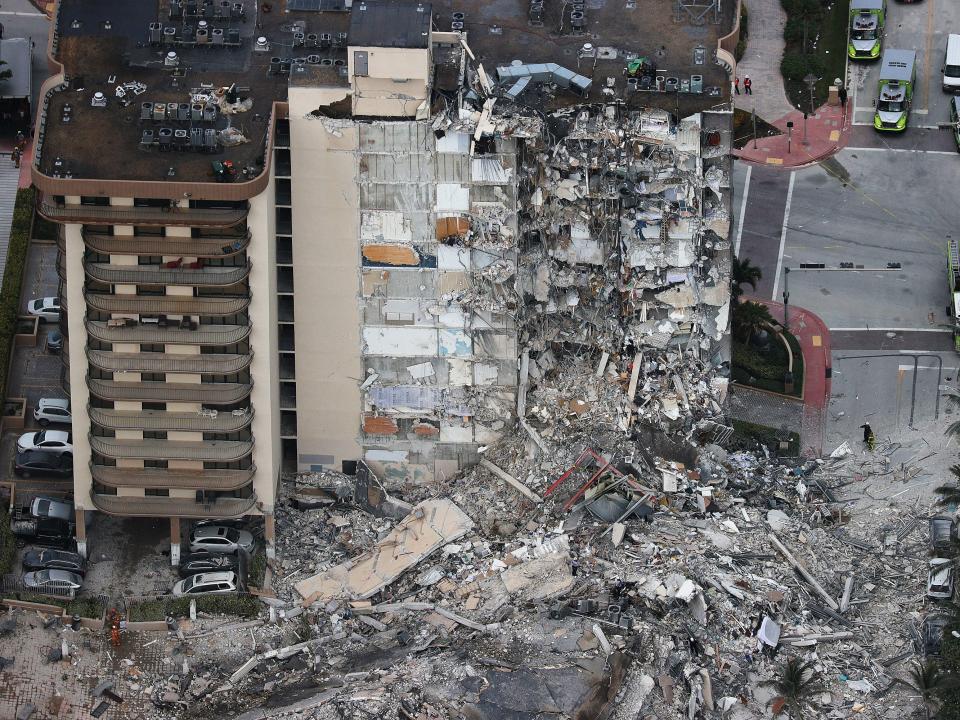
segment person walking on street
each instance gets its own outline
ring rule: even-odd
[[[752,82],[749,76],[745,76],[743,83],[744,87],[744,92],[748,95],[752,95]]]
[[[859,427],[863,430],[863,441],[867,446],[868,449],[872,451],[875,446],[875,435],[869,423],[865,423]]]
[[[847,90],[845,86],[841,85],[838,90],[838,97],[842,110],[842,116],[845,125],[846,116]]]
[[[735,76],[734,87],[735,93],[736,95],[740,95],[740,81],[739,76]]]

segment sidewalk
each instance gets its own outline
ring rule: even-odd
[[[807,121],[807,144],[803,144],[804,130],[803,113],[795,110],[771,123],[783,133],[774,137],[757,138],[755,149],[751,140],[743,149],[733,151],[734,156],[743,161],[788,167],[799,167],[814,163],[834,154],[849,142],[852,129],[852,119],[849,112],[845,114],[843,108],[823,105]],[[793,121],[792,139],[788,140],[787,121]]]
[[[743,81],[746,76],[751,77],[753,94],[734,95],[734,106],[749,113],[755,111],[758,116],[771,123],[794,110],[787,99],[780,73],[780,64],[786,44],[783,37],[786,15],[779,0],[743,0],[748,12],[748,38],[745,53],[737,65],[737,74],[741,82],[741,94],[743,90]]]
[[[801,422],[801,454],[810,457],[819,457],[823,451],[828,406],[830,401],[832,366],[829,329],[819,317],[806,309],[791,305],[789,309],[789,330],[796,338],[801,347],[804,364],[803,393],[803,414]],[[784,321],[784,307],[781,303],[754,297],[744,296],[743,300],[761,303],[767,307],[774,319],[780,322]]]

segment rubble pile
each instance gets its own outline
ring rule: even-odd
[[[203,641],[224,646],[217,668],[205,667],[204,693],[188,699],[189,717],[406,718],[466,717],[677,718],[722,711],[732,718],[762,717],[773,693],[763,682],[774,678],[785,656],[810,659],[829,690],[814,699],[819,717],[842,718],[869,708],[875,717],[907,717],[914,701],[894,683],[917,651],[926,563],[925,509],[883,504],[853,515],[841,497],[846,459],[782,466],[757,453],[728,453],[713,445],[687,461],[639,452],[630,460],[578,446],[538,464],[523,453],[529,439],[518,436],[489,451],[490,459],[450,485],[400,499],[389,496],[361,463],[357,477],[364,496],[343,493],[351,478],[337,473],[304,475],[285,485],[283,513],[278,512],[278,556],[273,566],[276,598],[264,597],[271,618],[260,626],[206,636]],[[384,516],[404,504],[411,510],[402,518]],[[570,474],[554,469],[569,462]]]

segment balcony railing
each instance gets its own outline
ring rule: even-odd
[[[186,225],[196,227],[230,227],[242,221],[248,215],[249,205],[245,203],[235,208],[218,208],[144,207],[58,204],[44,194],[37,204],[37,210],[43,216],[55,222],[113,225],[166,226]]]
[[[251,325],[212,325],[200,324],[195,330],[181,329],[178,323],[172,323],[166,326],[161,326],[157,323],[136,323],[125,325],[108,325],[109,321],[95,321],[87,320],[85,324],[89,336],[99,341],[109,343],[120,343],[175,344],[209,346],[219,346],[235,344],[244,340],[250,335]]]
[[[249,427],[253,418],[252,408],[243,411],[199,412],[179,412],[152,410],[129,411],[95,407],[90,406],[88,412],[91,422],[103,428],[113,430],[158,431],[176,431],[222,433],[236,432]]]
[[[108,487],[123,487],[169,489],[189,489],[213,491],[223,491],[236,490],[251,484],[256,468],[241,470],[209,469],[195,471],[158,468],[121,468],[91,464],[93,481]]]
[[[89,440],[92,451],[104,457],[114,459],[157,460],[183,460],[213,462],[233,462],[238,461],[250,455],[253,448],[253,441],[174,441],[163,439],[123,439],[90,435]]]
[[[92,279],[109,284],[153,285],[169,285],[203,287],[224,287],[240,283],[248,277],[250,270],[249,261],[246,265],[235,267],[188,267],[184,266],[167,268],[154,265],[116,265],[100,263],[85,263],[86,274]]]
[[[242,516],[252,509],[257,501],[255,494],[245,498],[219,497],[211,499],[207,502],[198,502],[193,499],[155,496],[120,496],[91,493],[91,499],[96,508],[111,515],[138,517],[226,518]]]
[[[89,363],[96,368],[109,372],[130,372],[212,374],[223,375],[237,373],[248,368],[252,360],[252,354],[203,354],[189,355],[162,353],[120,353],[87,349],[87,356]]]
[[[249,307],[250,296],[241,296],[187,297],[171,295],[148,296],[142,295],[108,294],[87,292],[86,299],[88,307],[103,312],[155,316],[161,314],[180,316],[220,317],[241,313]]]
[[[170,383],[153,381],[123,382],[95,379],[88,379],[88,388],[93,396],[112,401],[197,403],[208,405],[232,405],[245,401],[249,396],[253,385],[244,383]]]
[[[237,237],[227,237],[187,238],[160,236],[117,236],[91,232],[85,232],[84,237],[87,248],[101,254],[108,255],[123,254],[127,255],[192,257],[215,258],[235,255],[245,250],[249,244],[250,233]]]

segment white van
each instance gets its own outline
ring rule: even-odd
[[[948,37],[944,61],[942,68],[943,78],[942,82],[943,90],[947,92],[956,92],[960,91],[960,35],[951,33]]]

